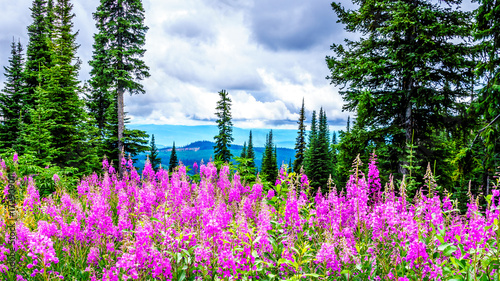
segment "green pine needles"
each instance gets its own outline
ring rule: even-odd
[[[218,93],[220,98],[220,99],[217,103],[216,112],[215,114],[218,118],[216,122],[219,130],[219,134],[214,137],[215,141],[214,151],[215,155],[215,160],[219,161],[223,163],[229,163],[232,155],[229,149],[234,138],[232,136],[232,125],[233,127],[231,116],[231,100],[228,93],[224,90],[222,90]]]

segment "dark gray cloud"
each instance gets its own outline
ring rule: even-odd
[[[306,1],[300,0],[255,0],[254,4],[250,11],[249,18],[253,35],[258,42],[267,48],[274,50],[305,50],[315,46],[338,32],[342,28],[335,24],[336,17],[330,6],[331,1],[327,0],[310,0]]]
[[[166,32],[166,33],[188,39],[194,44],[207,43],[212,43],[215,39],[215,33],[211,25],[205,23],[208,19],[199,18],[191,17],[184,17],[172,23],[166,23],[164,27]]]

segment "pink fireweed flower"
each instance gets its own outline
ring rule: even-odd
[[[285,180],[287,176],[287,173],[283,165],[280,169],[279,173],[279,177],[281,180]]]
[[[106,169],[107,171],[109,167],[109,163],[107,159],[108,158],[104,158],[102,162],[102,169],[106,171]]]
[[[58,175],[56,174],[54,174],[53,177],[54,182],[56,183],[60,181],[60,179]]]
[[[306,187],[310,184],[309,183],[307,175],[303,174],[301,177],[301,188],[305,188]]]
[[[127,161],[126,157],[122,157],[121,162],[121,166],[124,167],[127,165]]]
[[[87,257],[87,264],[90,265],[97,265],[99,260],[100,260],[99,249],[95,247],[91,247]]]
[[[426,246],[423,242],[416,240],[411,243],[410,243],[407,255],[405,259],[407,262],[411,263],[412,268],[413,267],[419,267],[419,265],[424,264],[426,263],[428,259],[428,255],[426,250]]]
[[[144,179],[153,180],[154,180],[155,173],[149,160],[145,162],[146,163],[142,173]]]
[[[9,268],[4,264],[7,260],[7,256],[10,252],[11,251],[7,248],[3,246],[0,246],[0,273],[5,273],[7,272]]]
[[[16,151],[13,156],[13,161],[16,165],[18,162],[18,155]]]
[[[376,165],[377,156],[373,153],[370,160],[368,175],[368,189],[370,198],[373,203],[378,203],[381,199],[380,193],[381,191],[381,181],[379,175],[379,171]]]
[[[40,233],[33,233],[29,235],[28,248],[28,256],[33,257],[33,266],[37,258],[40,258],[45,266],[50,267],[52,263],[57,263],[60,261],[57,257],[54,249],[52,240],[47,236]]]
[[[341,266],[341,264],[339,260],[335,251],[335,249],[337,245],[329,243],[324,243],[321,247],[321,249],[317,252],[316,256],[316,260],[315,263],[320,264],[325,264],[326,270],[327,268],[331,275],[332,272],[340,272]]]
[[[301,231],[302,229],[301,219],[299,213],[299,208],[296,196],[295,196],[294,192],[289,192],[288,194],[288,198],[286,202],[285,217],[285,227],[291,226],[296,230]]]
[[[268,200],[270,200],[275,196],[275,192],[274,189],[269,189],[266,197],[267,197]]]
[[[281,184],[281,182],[282,184],[281,179],[277,178],[279,179],[276,179],[275,184],[275,186],[277,186]]]
[[[263,185],[261,184],[254,184],[252,187],[252,189],[250,197],[255,201],[260,201],[262,199]]]

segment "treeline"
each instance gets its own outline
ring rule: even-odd
[[[76,54],[79,46],[75,43],[78,32],[73,31],[73,4],[68,0],[34,0],[31,9],[32,23],[27,29],[29,39],[25,55],[20,42],[13,42],[8,66],[4,67],[6,80],[0,99],[0,151],[5,152],[15,151],[22,155],[34,160],[32,164],[42,167],[54,165],[61,167],[74,174],[87,174],[99,168],[100,159],[105,156],[116,164],[120,162],[120,152],[133,157],[139,152],[147,150],[148,136],[145,132],[137,130],[128,130],[124,127],[125,117],[123,99],[124,93],[136,94],[145,92],[139,81],[149,76],[148,68],[142,60],[145,51],[143,47],[147,28],[144,24],[144,11],[141,1],[102,1],[93,14],[98,32],[94,35],[93,54],[92,59],[89,63],[92,68],[89,82],[83,86],[78,79],[81,62]]]
[[[256,180],[257,174],[264,183],[273,185],[278,177],[279,169],[286,168],[288,172],[305,173],[308,177],[310,185],[313,189],[314,194],[319,187],[323,193],[335,183],[331,177],[336,175],[335,171],[337,163],[337,136],[335,132],[330,136],[326,112],[321,108],[318,115],[313,110],[309,134],[307,133],[304,101],[303,99],[298,122],[299,126],[295,149],[296,153],[294,161],[290,159],[289,163],[277,163],[277,148],[274,143],[272,129],[266,136],[266,141],[260,171],[255,164],[255,152],[253,146],[252,131],[249,132],[249,141],[244,143],[242,151],[239,156],[232,155],[229,148],[234,140],[232,134],[231,100],[228,92],[222,89],[219,93],[220,99],[217,104],[216,113],[219,132],[215,137],[214,154],[215,162],[219,166],[225,163],[230,164],[232,159],[236,161],[235,168],[245,180],[250,181]],[[149,154],[151,159],[154,154]],[[171,158],[175,152],[173,149]]]

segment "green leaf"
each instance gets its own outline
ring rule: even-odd
[[[257,252],[258,251],[253,250],[255,251],[252,251],[252,255],[254,258],[258,258],[259,256]]]
[[[186,275],[186,271],[183,271],[180,276],[178,280],[181,281],[185,279]]]

